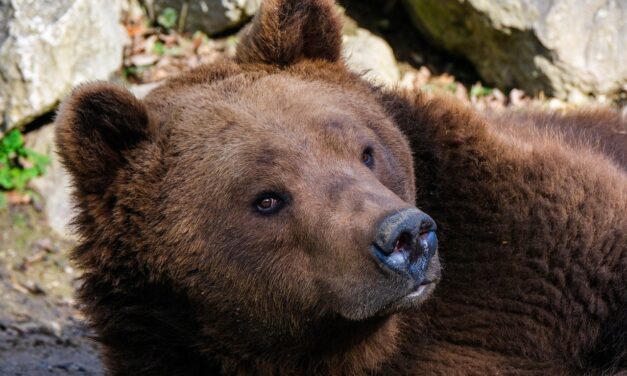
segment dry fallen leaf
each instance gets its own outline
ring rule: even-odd
[[[16,191],[10,191],[5,193],[7,200],[8,203],[14,205],[21,205],[28,204],[32,201],[32,197],[28,194]]]
[[[134,66],[146,66],[151,65],[157,62],[159,58],[155,55],[151,54],[139,54],[131,56],[130,61]]]

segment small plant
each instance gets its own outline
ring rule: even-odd
[[[158,41],[154,43],[152,50],[153,53],[160,56],[166,55],[175,56],[182,56],[184,53],[181,47],[177,46],[171,47],[167,47],[163,42],[159,41]]]
[[[164,55],[166,52],[166,48],[163,42],[159,41],[158,41],[154,43],[152,51],[154,53],[158,55]]]
[[[453,82],[450,82],[452,83],[448,83],[445,87],[445,90],[451,93],[455,94],[457,90],[457,83]]]
[[[32,179],[43,174],[49,162],[48,157],[35,152],[25,147],[24,140],[19,130],[15,129],[7,133],[0,141],[0,208],[6,205],[6,197],[2,191],[13,190],[24,191],[28,182]]]
[[[164,28],[168,30],[172,29],[176,26],[177,22],[178,15],[176,10],[170,7],[166,7],[159,15],[157,18],[157,23]]]
[[[470,91],[470,96],[473,97],[484,97],[488,96],[492,93],[494,89],[492,88],[482,86],[480,83],[476,83],[478,84],[473,85]]]
[[[132,77],[136,78],[138,76],[139,70],[136,66],[124,66],[122,70],[122,77],[126,80],[130,80],[128,79]]]

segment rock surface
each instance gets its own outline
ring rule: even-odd
[[[143,0],[144,5],[146,6],[152,19],[155,20],[164,9],[169,7],[175,9],[179,17],[179,22],[182,22],[183,30],[189,32],[202,31],[210,35],[218,33],[240,25],[249,19],[257,10],[262,0]]]
[[[70,181],[69,177],[62,166],[56,151],[55,142],[55,129],[53,124],[49,124],[27,134],[26,137],[26,146],[31,149],[41,154],[48,156],[50,162],[44,175],[32,180],[30,184],[41,196],[43,200],[43,207],[49,227],[59,236],[66,239],[70,239],[73,237],[71,229],[69,225],[74,215],[71,199]]]
[[[138,98],[140,99],[144,99],[150,92],[160,86],[165,82],[163,81],[159,81],[157,82],[153,82],[144,84],[134,85],[130,85],[128,88],[130,92]]]
[[[358,73],[363,73],[364,78],[376,84],[389,85],[393,85],[399,82],[400,78],[400,73],[391,47],[381,38],[362,28],[358,28],[353,32],[349,32],[344,35],[343,40],[343,54],[350,69]]]
[[[0,0],[0,133],[12,127],[19,126],[52,109],[73,86],[88,80],[106,79],[122,64],[122,50],[126,39],[124,31],[119,22],[120,12],[120,1],[62,0]]]
[[[491,84],[505,88],[518,87],[530,93],[542,92],[562,98],[593,94],[613,97],[627,91],[627,1],[621,0],[513,0],[499,1],[477,0],[404,0],[407,7],[417,26],[439,46],[445,49],[467,57],[475,66],[482,77]]]

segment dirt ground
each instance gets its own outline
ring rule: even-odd
[[[58,238],[47,228],[44,216],[33,205],[9,206],[0,213],[0,376],[80,375],[103,375],[102,369],[94,343],[82,317],[78,311],[73,298],[73,289],[77,283],[76,274],[67,256],[74,242]]]

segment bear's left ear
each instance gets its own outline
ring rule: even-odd
[[[236,60],[241,63],[262,63],[282,66],[286,66],[297,62],[303,59],[318,59],[333,62],[340,61],[341,55],[342,35],[341,37],[342,22],[333,0],[265,0],[252,23],[248,28],[237,49]]]
[[[126,89],[117,85],[105,83],[91,83],[78,86],[62,104],[56,119],[56,139],[58,152],[65,167],[72,176],[78,192],[85,194],[103,194],[115,177],[119,170],[125,166],[134,150],[151,139],[154,134],[147,110],[144,104]]]

